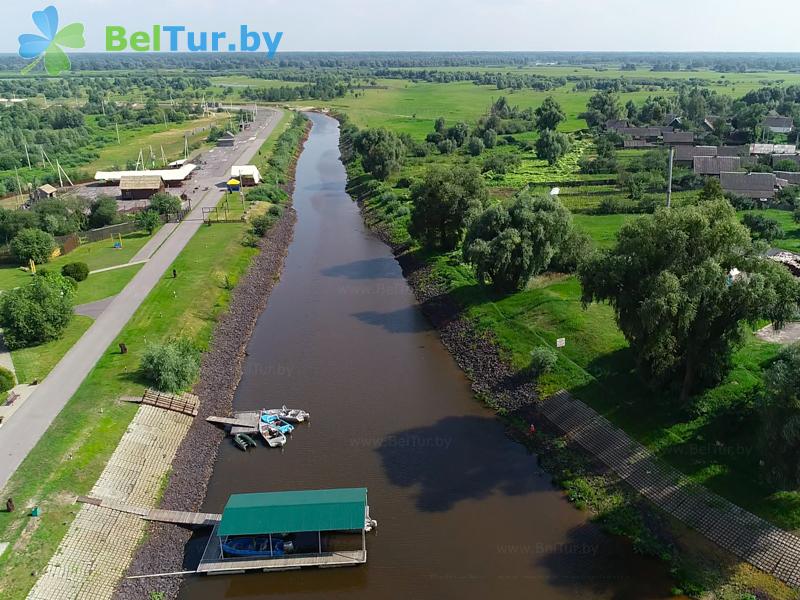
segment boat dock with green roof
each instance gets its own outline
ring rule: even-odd
[[[321,567],[334,567],[366,563],[366,533],[377,524],[370,518],[366,488],[343,488],[336,489],[237,494],[231,496],[226,505],[219,523],[215,526],[197,569],[197,573],[216,574],[227,574],[257,570],[264,571],[297,569],[310,566]],[[359,544],[352,548],[334,548],[327,543],[328,536],[347,537],[340,534],[359,534]]]

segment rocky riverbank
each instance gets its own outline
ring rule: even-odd
[[[173,510],[200,511],[224,432],[206,421],[206,416],[231,414],[233,398],[241,377],[248,342],[260,315],[266,307],[271,292],[279,280],[287,251],[292,239],[296,215],[293,208],[287,207],[283,214],[259,243],[260,252],[253,260],[246,274],[235,288],[228,311],[218,320],[209,350],[203,356],[200,378],[194,388],[201,401],[198,414],[176,455],[160,507]],[[192,535],[191,531],[170,524],[152,523],[148,527],[146,541],[141,545],[128,570],[128,575],[164,573],[191,570],[197,565],[184,565],[185,548]],[[180,588],[181,577],[169,577],[123,580],[114,596],[116,600],[139,600],[150,597],[151,592],[160,592],[164,600],[175,598]],[[287,192],[291,195],[294,185],[294,173],[299,150],[291,167]],[[299,148],[308,135],[308,128]]]

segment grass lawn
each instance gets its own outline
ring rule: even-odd
[[[173,264],[182,275],[176,279],[165,276],[155,287],[41,440],[13,476],[3,493],[3,497],[13,496],[20,510],[12,514],[0,512],[0,540],[18,545],[13,552],[6,552],[0,559],[0,597],[11,600],[23,599],[37,578],[32,573],[41,572],[68,528],[79,507],[69,502],[69,494],[85,494],[91,489],[137,409],[135,405],[117,402],[118,396],[141,394],[145,385],[137,373],[141,356],[147,343],[180,335],[190,337],[201,347],[206,347],[217,315],[227,307],[231,292],[223,287],[221,275],[227,274],[234,283],[245,270],[256,250],[242,246],[239,241],[245,226],[238,224],[220,224],[201,228]],[[44,514],[34,521],[25,515],[24,506],[41,505]],[[130,349],[127,355],[120,355],[116,349],[119,341],[125,341]]]
[[[800,224],[794,221],[792,212],[787,210],[769,209],[764,210],[748,211],[745,212],[753,212],[778,221],[784,230],[785,234],[784,238],[774,240],[771,245],[778,248],[793,252],[800,253]]]
[[[93,320],[88,317],[76,315],[68,326],[63,336],[59,339],[40,345],[12,351],[12,357],[19,383],[30,383],[34,380],[42,380],[92,324]]]
[[[120,250],[115,248],[111,239],[83,244],[70,253],[56,258],[38,267],[58,271],[66,264],[73,262],[85,262],[89,267],[89,271],[127,263],[144,245],[150,239],[149,235],[143,232],[134,232],[122,236],[123,246]],[[1,265],[0,270],[0,290],[9,290],[24,284],[32,276],[15,265]]]
[[[75,299],[74,301],[75,305],[85,304],[113,296],[119,293],[143,266],[142,264],[138,264],[131,266],[89,275],[88,279],[78,283]]]

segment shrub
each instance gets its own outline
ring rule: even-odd
[[[776,239],[781,239],[785,237],[785,233],[780,224],[777,220],[754,213],[746,213],[743,218],[743,222],[750,231],[753,239],[762,240],[770,242]]]
[[[14,256],[19,260],[21,264],[26,264],[30,259],[37,263],[45,263],[49,261],[56,246],[55,240],[52,235],[42,230],[29,228],[21,230],[14,238],[11,243],[11,250]]]
[[[550,372],[556,366],[558,359],[558,355],[552,348],[544,346],[536,346],[531,352],[530,369],[537,375],[541,375]]]
[[[149,382],[157,389],[165,392],[176,393],[187,389],[198,376],[200,364],[200,353],[187,338],[180,338],[164,343],[147,345],[141,363],[141,370]]]
[[[106,196],[100,197],[91,204],[89,219],[89,225],[93,228],[99,228],[114,224],[118,221],[118,209],[116,199]]]
[[[260,215],[256,215],[250,219],[251,230],[254,235],[262,238],[270,228],[272,226],[273,220],[270,216],[271,215],[264,214]]]
[[[61,274],[66,277],[70,277],[78,282],[86,280],[89,274],[89,269],[87,264],[82,262],[73,262],[64,265],[61,270]]]
[[[259,238],[249,232],[245,232],[242,238],[241,243],[244,247],[249,247],[254,248],[258,247]]]
[[[74,282],[56,273],[49,273],[32,278],[30,283],[9,291],[0,296],[0,324],[4,329],[4,335],[7,346],[11,349],[37,345],[60,337],[73,315]]]
[[[153,195],[150,199],[150,208],[161,214],[174,214],[180,211],[182,204],[180,198],[165,192],[160,192]]]
[[[283,208],[281,206],[277,205],[273,205],[269,207],[268,212],[270,215],[278,217],[282,216],[283,212]]]
[[[135,216],[135,223],[138,228],[146,231],[151,235],[158,228],[161,223],[161,219],[159,213],[155,210],[149,209],[137,213]]]
[[[793,213],[793,218],[794,222],[799,223],[800,223],[800,208],[796,208]]]
[[[13,388],[16,384],[16,379],[13,373],[9,370],[3,367],[0,367],[0,392],[5,392]]]

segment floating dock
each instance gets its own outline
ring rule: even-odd
[[[211,416],[206,419],[208,422],[220,425],[230,429],[230,435],[234,436],[241,433],[252,434],[258,434],[259,412],[257,411],[235,412],[233,417],[221,417]]]

